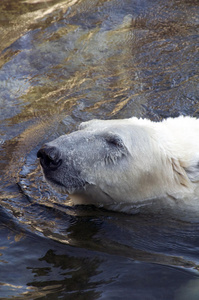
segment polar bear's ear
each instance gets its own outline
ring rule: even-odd
[[[190,185],[190,179],[187,174],[187,173],[183,167],[181,166],[180,161],[174,158],[171,158],[172,167],[174,172],[174,177],[177,182],[182,185],[186,187],[189,187]]]
[[[79,130],[83,130],[90,126],[90,125],[98,120],[94,119],[92,120],[86,121],[79,124],[77,129]]]
[[[77,127],[77,130],[82,130],[86,128],[87,127],[87,123],[89,122],[84,122],[80,123]]]

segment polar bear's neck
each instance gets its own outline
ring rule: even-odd
[[[167,119],[160,123],[158,123],[157,130],[157,136],[162,145],[165,149],[168,154],[173,158],[179,161],[182,167],[187,168],[198,165],[199,161],[199,145],[197,137],[199,136],[199,120],[193,118],[180,116],[182,117],[172,119],[172,118]]]
[[[153,143],[152,147],[154,151],[155,160],[154,160],[153,164],[154,175],[157,171],[160,177],[156,177],[157,182],[156,186],[158,195],[170,194],[174,198],[186,198],[186,194],[192,197],[199,193],[197,191],[198,187],[195,183],[199,181],[199,145],[197,137],[199,134],[199,120],[192,118],[182,116],[174,119],[170,118],[160,122],[155,122],[145,119],[140,119],[134,118],[130,119],[133,125],[142,127],[150,137],[150,141]],[[151,190],[155,193],[155,188]],[[148,194],[151,186],[148,186],[149,189]]]
[[[199,163],[199,146],[198,139],[195,137],[199,136],[199,120],[189,117],[181,116],[177,118],[170,118],[166,119],[161,122],[154,122],[147,119],[142,119],[132,118],[130,119],[133,125],[140,126],[145,129],[150,136],[163,148],[170,157],[180,160],[184,167],[186,168]]]

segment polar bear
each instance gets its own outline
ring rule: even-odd
[[[60,137],[44,145],[37,153],[46,181],[59,192],[69,194],[75,204],[92,204],[114,210],[131,213],[139,211],[149,211],[151,206],[155,211],[163,211],[161,209],[181,207],[181,211],[196,210],[199,194],[199,119],[181,116],[176,118],[169,118],[160,122],[154,122],[150,120],[133,117],[129,119],[111,120],[93,120],[81,123],[77,131]]]

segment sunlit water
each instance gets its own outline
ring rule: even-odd
[[[134,1],[90,1],[38,1],[8,1],[0,3],[0,30],[1,34],[0,49],[0,129],[1,160],[0,175],[1,184],[0,205],[0,298],[29,299],[91,299],[178,300],[199,300],[199,223],[191,219],[188,223],[162,216],[129,215],[111,212],[90,207],[72,207],[68,198],[55,193],[44,182],[36,157],[37,150],[46,142],[62,134],[72,132],[80,122],[94,118],[106,119],[136,116],[160,120],[169,116],[188,115],[198,117],[199,108],[198,87],[198,1],[185,0],[177,1],[152,1],[148,0]]]

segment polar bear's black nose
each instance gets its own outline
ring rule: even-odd
[[[61,157],[60,152],[56,147],[52,147],[45,145],[44,147],[40,149],[37,153],[37,157],[40,158],[40,163],[43,168],[45,169],[49,168],[47,169],[55,170],[61,165],[62,161],[60,157]]]

